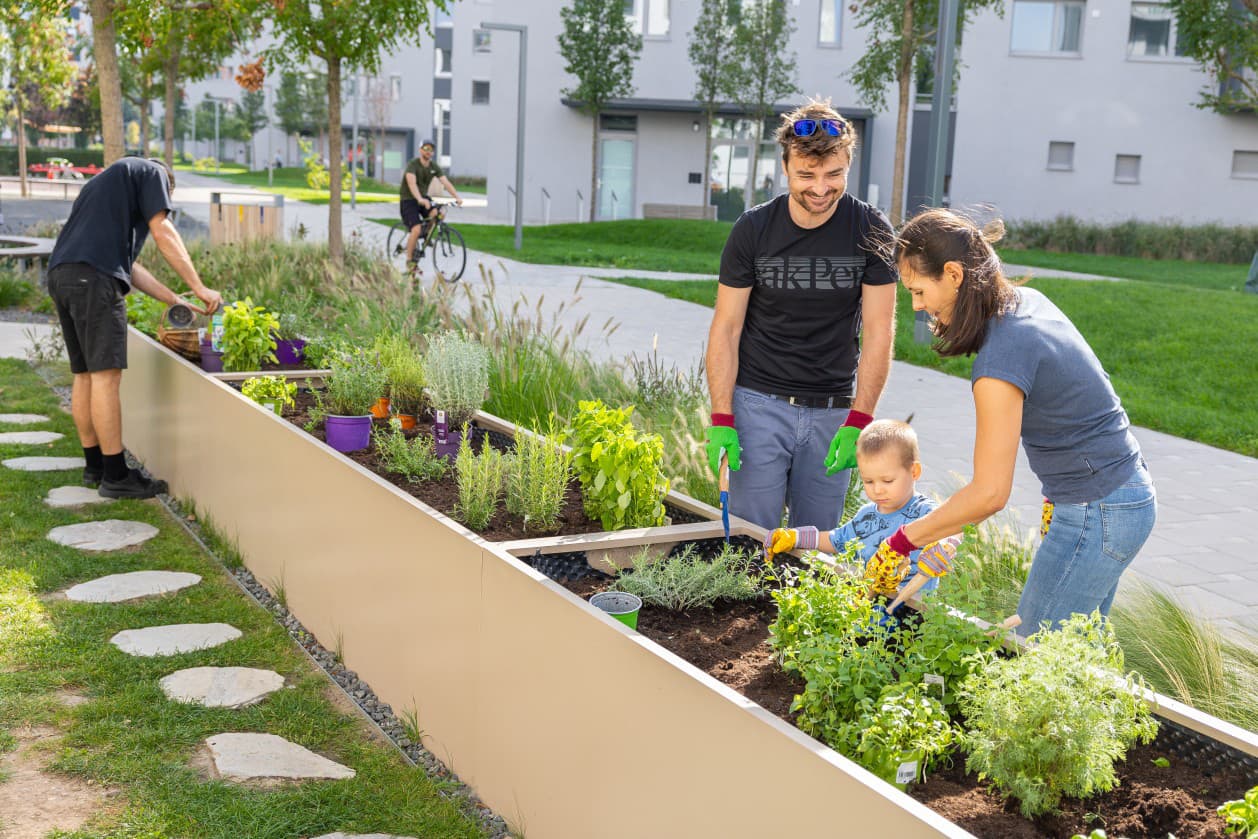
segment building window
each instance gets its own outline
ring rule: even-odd
[[[1258,151],[1250,151],[1234,150],[1233,155],[1231,174],[1232,178],[1239,178],[1258,179]]]
[[[670,0],[623,0],[624,13],[634,33],[647,35],[647,37],[664,38],[669,35],[671,25]]]
[[[606,114],[600,114],[600,130],[607,131],[613,131],[636,132],[637,126],[637,115]]]
[[[1050,141],[1049,146],[1047,166],[1048,170],[1073,171],[1074,142]]]
[[[1132,2],[1128,44],[1128,55],[1135,57],[1151,57],[1184,56],[1184,51],[1178,42],[1174,13],[1169,6],[1160,2]]]
[[[826,45],[838,45],[840,41],[842,14],[844,0],[821,0],[820,5],[819,30],[819,43]]]
[[[440,76],[449,76],[452,71],[452,63],[451,50],[439,48],[434,49],[435,59],[435,73]]]
[[[1114,182],[1126,184],[1139,184],[1141,156],[1118,154],[1115,159]]]
[[[472,83],[472,89],[471,100],[472,104],[490,104],[490,81],[478,81],[474,80]]]
[[[473,51],[476,53],[487,53],[491,52],[491,34],[490,30],[478,29],[473,31]]]
[[[1080,51],[1081,33],[1085,3],[1080,0],[1015,0],[1013,5],[1011,51],[1017,53],[1059,53],[1076,54]]]
[[[402,89],[402,79],[400,75],[395,74],[390,76],[390,99],[395,102],[400,101]]]

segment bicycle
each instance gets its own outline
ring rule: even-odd
[[[457,206],[450,202],[433,202],[434,212],[427,220],[427,231],[415,244],[414,262],[418,264],[424,257],[425,251],[431,247],[433,263],[438,276],[448,283],[458,282],[466,267],[467,251],[462,235],[445,221],[445,215],[449,207]],[[401,220],[397,218],[390,229],[386,242],[386,258],[392,261],[405,256],[406,242],[410,231]]]

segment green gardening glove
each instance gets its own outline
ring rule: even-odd
[[[851,409],[844,423],[838,430],[832,440],[824,464],[827,476],[832,476],[841,471],[853,468],[856,464],[856,442],[862,430],[873,420],[873,416]]]
[[[733,422],[733,414],[712,414],[712,425],[706,430],[707,442],[705,446],[712,471],[718,478],[722,449],[727,456],[730,471],[738,471],[741,464],[741,450],[738,434]]]

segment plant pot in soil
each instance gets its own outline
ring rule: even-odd
[[[287,364],[300,364],[304,359],[304,347],[307,342],[303,339],[292,339],[290,340],[277,340],[275,352],[277,362],[282,365]]]
[[[372,415],[352,416],[328,415],[325,422],[325,437],[328,445],[340,452],[347,453],[365,449],[369,446],[372,426]]]
[[[213,350],[209,341],[202,341],[200,345],[201,363],[202,369],[206,372],[223,372],[222,352]]]
[[[380,419],[387,419],[390,415],[390,401],[388,397],[380,397],[371,408],[371,416]]]
[[[638,615],[642,605],[642,600],[636,595],[620,592],[600,592],[590,598],[590,604],[601,610],[630,628],[636,630]]]
[[[402,429],[407,430],[415,428],[417,421],[416,416],[412,414],[404,414],[400,413],[396,415],[400,422]]]

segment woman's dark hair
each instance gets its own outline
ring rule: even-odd
[[[933,347],[940,356],[961,356],[976,353],[984,342],[990,320],[1013,309],[1017,302],[1015,288],[1003,275],[1001,263],[992,246],[1004,233],[1004,223],[997,219],[980,229],[974,221],[951,210],[935,208],[924,211],[909,221],[898,234],[892,255],[897,265],[903,260],[918,274],[935,282],[942,280],[945,263],[958,262],[963,270],[963,278],[948,325],[936,323],[934,329],[937,339]]]

